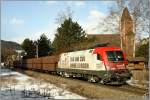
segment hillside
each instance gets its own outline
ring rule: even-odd
[[[22,49],[20,45],[21,44],[15,43],[17,42],[9,41],[1,40],[1,60],[2,62],[6,60],[7,58],[8,57],[12,55],[16,54],[15,50],[19,50]]]
[[[13,50],[20,50],[21,48],[20,44],[16,43],[17,42],[9,41],[1,40],[1,48],[7,48]]]

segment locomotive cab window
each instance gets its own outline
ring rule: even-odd
[[[121,51],[116,51],[116,56],[118,61],[124,61],[123,52]]]
[[[101,55],[99,54],[97,54],[97,60],[102,60],[101,57]]]
[[[123,52],[121,51],[108,51],[106,52],[108,60],[109,61],[124,61]]]

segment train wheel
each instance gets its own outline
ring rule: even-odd
[[[105,85],[106,83],[102,80],[98,83]]]
[[[95,76],[88,76],[88,81],[93,83],[98,82],[99,78]]]
[[[66,77],[70,77],[70,75],[66,72],[64,72],[64,76]]]
[[[111,80],[106,78],[107,79],[102,79],[100,82],[100,83],[105,85],[111,83]]]

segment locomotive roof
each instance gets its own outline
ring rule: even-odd
[[[114,50],[121,50],[121,48],[119,47],[111,47],[105,46],[107,47],[96,47],[92,49],[87,49],[83,50],[73,51],[63,53],[61,54],[70,53],[76,52],[87,51],[91,51],[89,50],[96,51],[100,51],[98,50],[102,51],[106,51],[111,50],[109,51]]]
[[[96,47],[98,48],[94,48],[94,52],[107,51],[120,50],[122,49],[118,47]]]

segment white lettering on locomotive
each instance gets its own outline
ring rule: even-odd
[[[101,70],[105,70],[105,67],[103,61],[102,61],[98,59],[97,58],[97,54],[93,54],[93,49],[88,49],[90,50],[86,50],[71,52],[61,54],[60,59],[58,63],[58,68],[63,68],[72,69],[76,69],[91,70],[98,70],[96,71]]]

